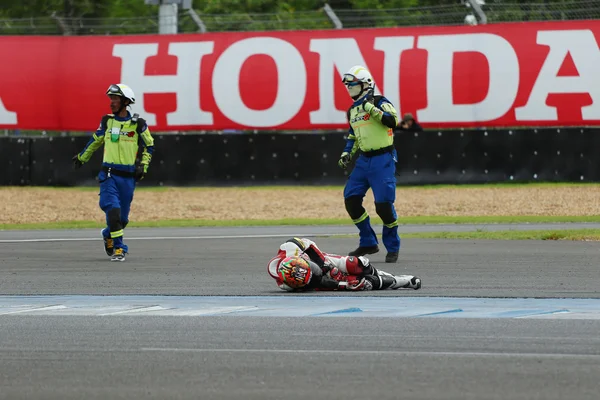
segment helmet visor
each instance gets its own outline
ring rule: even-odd
[[[108,95],[116,95],[125,97],[120,87],[115,84],[111,84],[106,93]]]
[[[345,73],[342,78],[342,82],[347,86],[355,86],[360,84],[362,82],[354,75],[351,74]]]

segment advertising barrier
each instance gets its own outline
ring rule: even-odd
[[[476,127],[587,126],[600,124],[600,49],[600,20],[524,23],[447,27],[415,27],[304,31],[212,33],[201,34],[67,37],[0,36],[0,128],[94,131],[103,114],[110,112],[105,94],[108,84],[122,82],[132,87],[137,97],[133,111],[146,118],[151,129],[165,131],[246,129],[273,130],[302,130],[347,128],[345,110],[351,103],[340,78],[352,65],[366,65],[374,76],[377,91],[387,97],[401,113],[411,112],[424,127]]]
[[[410,132],[396,132],[395,145],[398,155],[397,184],[404,185],[516,182],[600,182],[600,159],[595,155],[600,145],[600,133],[597,129],[567,128],[547,128],[520,130],[470,130]],[[139,185],[146,186],[162,185],[173,186],[280,185],[343,185],[351,169],[344,171],[338,167],[337,162],[345,142],[343,134],[332,132],[320,134],[287,134],[279,132],[254,134],[155,135],[155,151],[148,175]],[[72,170],[71,157],[84,147],[88,137],[57,137],[21,139],[0,138],[0,168],[3,172],[1,185],[65,186],[82,185],[97,185],[95,178],[100,170],[102,159],[101,149],[79,170]]]

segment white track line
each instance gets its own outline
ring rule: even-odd
[[[257,307],[253,306],[232,306],[228,307],[217,307],[198,309],[175,309],[168,311],[164,313],[158,313],[154,315],[169,316],[219,316],[248,311],[252,311],[261,310]]]
[[[238,239],[261,238],[276,238],[285,237],[289,238],[294,236],[299,237],[318,237],[338,235],[348,235],[348,233],[321,233],[317,234],[313,233],[289,233],[287,234],[240,235],[205,236],[160,236],[138,237],[129,237],[125,236],[127,241],[136,240],[191,240],[214,239]],[[49,238],[27,239],[4,239],[0,240],[0,243],[16,243],[39,242],[58,242],[81,241],[97,241],[102,239],[100,236],[92,238]]]
[[[211,349],[189,348],[120,348],[109,349],[84,347],[86,348],[48,348],[0,347],[0,353],[13,352],[27,353],[48,352],[56,352],[65,353],[69,352],[86,353],[132,353],[155,352],[210,353],[242,353],[312,355],[326,354],[343,356],[362,356],[366,355],[383,356],[396,356],[460,357],[467,358],[471,357],[543,359],[600,360],[600,354],[541,353],[489,352],[429,351],[375,350],[350,350],[314,349],[226,349],[221,348]]]
[[[22,309],[11,311],[5,311],[1,309],[0,310],[0,315],[20,314],[25,313],[34,312],[38,312],[42,311],[43,312],[57,310],[66,309],[67,307],[63,305],[53,305],[51,306],[45,306],[30,308]]]
[[[167,310],[170,308],[166,308],[159,305],[156,305],[152,306],[145,306],[132,308],[124,310],[122,310],[106,313],[98,314],[98,316],[106,316],[115,315],[132,314],[149,312],[156,311],[160,311]]]
[[[504,357],[527,358],[542,358],[585,359],[600,359],[600,355],[592,354],[572,354],[538,353],[511,353],[489,352],[447,352],[425,351],[409,351],[387,350],[352,350],[348,349],[340,350],[323,349],[319,350],[313,349],[300,349],[296,350],[290,349],[211,349],[189,348],[141,348],[140,351],[151,352],[176,352],[199,353],[270,353],[306,354],[326,354],[353,355],[373,355],[414,356],[442,356],[465,357]]]

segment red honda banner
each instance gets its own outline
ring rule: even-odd
[[[135,91],[136,103],[131,109],[146,119],[153,130],[283,129],[304,130],[347,127],[346,111],[352,102],[341,81],[341,75],[354,65],[365,65],[374,76],[377,92],[387,97],[401,114],[411,112],[424,127],[582,126],[600,124],[600,21],[498,24],[472,26],[229,33],[129,36],[38,37],[0,36],[0,128],[92,131],[96,129],[103,114],[110,113],[106,90],[111,83],[125,83]]]

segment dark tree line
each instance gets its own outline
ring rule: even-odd
[[[332,6],[344,27],[427,25],[463,24],[466,15],[474,12],[460,0],[332,0],[326,1],[318,0],[193,0],[193,8],[209,31],[333,28],[333,24],[324,11],[325,2]],[[0,34],[67,34],[74,35],[101,34],[154,33],[158,31],[158,6],[145,5],[144,0],[1,0],[0,17]],[[600,18],[600,1],[580,0],[487,0],[483,7],[489,22],[543,20],[555,20]],[[179,10],[178,32],[195,32],[200,29],[188,11]]]

